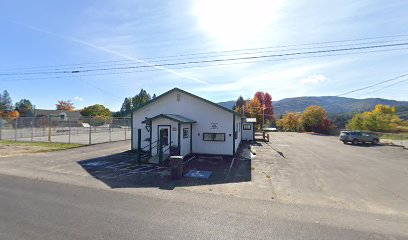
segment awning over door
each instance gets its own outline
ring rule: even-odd
[[[174,114],[160,114],[151,118],[147,118],[141,123],[150,123],[152,120],[160,118],[166,118],[171,120],[174,121],[181,123],[196,123],[196,121],[183,116],[178,115]]]

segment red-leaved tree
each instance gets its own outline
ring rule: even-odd
[[[266,92],[256,92],[254,98],[257,98],[261,104],[264,109],[264,114],[265,120],[272,121],[274,120],[274,115],[272,103],[272,98],[270,94]]]

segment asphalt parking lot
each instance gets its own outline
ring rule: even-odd
[[[233,162],[231,158],[218,159],[206,157],[197,158],[186,164],[184,173],[193,170],[211,171],[212,175],[207,179],[197,179],[185,177],[180,180],[171,180],[169,168],[146,165],[137,166],[135,154],[128,152],[130,145],[129,141],[125,141],[93,145],[64,151],[22,155],[7,157],[0,157],[0,174],[12,175],[84,186],[135,192],[147,192],[156,193],[161,190],[186,190],[239,197],[250,199],[273,201],[306,206],[320,206],[374,213],[408,216],[408,189],[405,185],[408,181],[408,151],[398,147],[364,145],[360,146],[344,145],[337,137],[292,133],[278,133],[270,133],[270,143],[261,142],[253,143],[252,146],[257,155],[248,161],[248,146],[241,146],[239,155]]]
[[[408,151],[399,147],[363,145],[346,145],[339,141],[337,137],[294,133],[284,133],[279,132],[270,134],[270,143],[255,147],[258,156],[251,162],[254,169],[261,168],[270,178],[270,189],[278,200],[294,203],[310,205],[323,205],[367,211],[385,214],[402,214],[408,217],[408,188],[406,184],[408,180]]]

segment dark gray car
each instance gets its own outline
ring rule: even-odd
[[[358,131],[341,131],[340,136],[340,140],[344,143],[350,142],[355,145],[359,143],[363,143],[370,142],[375,145],[379,143],[379,138],[377,134],[373,133]]]

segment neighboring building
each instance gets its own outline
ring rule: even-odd
[[[83,117],[81,115],[79,111],[71,111],[51,110],[39,109],[35,109],[34,113],[35,117],[34,121],[34,125],[38,127],[42,126],[46,126],[49,125],[49,118],[51,121],[51,125],[78,127],[81,126],[81,121]],[[25,124],[26,125],[30,125],[29,118],[24,118]],[[54,117],[50,118],[49,117],[50,115]]]
[[[242,140],[249,141],[253,141],[255,138],[254,133],[255,135],[254,126],[255,128],[254,124],[256,123],[256,118],[245,118],[242,125]]]
[[[153,99],[134,111],[132,117],[132,150],[138,149],[138,128],[141,132],[141,147],[144,151],[148,150],[151,156],[158,155],[158,139],[162,138],[162,146],[166,146],[175,148],[177,153],[184,156],[188,154],[204,154],[227,155],[235,155],[242,138],[242,123],[246,117],[234,111],[180,89],[175,88]]]
[[[35,117],[47,117],[50,115],[57,116],[55,115],[60,115],[64,116],[63,120],[77,120],[81,118],[82,117],[79,111],[70,111],[54,110],[36,109],[35,110]]]

